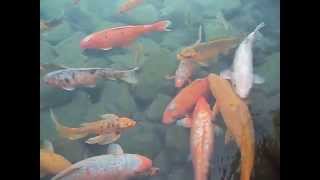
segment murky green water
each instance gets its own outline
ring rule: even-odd
[[[197,39],[199,25],[203,27],[203,41],[224,37],[231,37],[250,33],[259,23],[263,22],[267,25],[261,30],[261,34],[253,45],[254,71],[265,79],[265,83],[261,85],[254,85],[249,97],[251,111],[255,128],[256,140],[256,156],[252,179],[280,179],[280,44],[280,26],[279,1],[273,0],[145,0],[142,4],[122,15],[117,14],[118,8],[127,0],[82,0],[77,4],[73,4],[73,0],[40,0],[40,19],[47,22],[57,19],[61,21],[40,34],[40,63],[45,64],[53,64],[76,68],[101,67],[109,67],[117,69],[128,69],[138,65],[140,69],[137,73],[138,83],[133,85],[120,81],[99,81],[96,88],[80,88],[73,91],[66,91],[48,86],[40,79],[40,118],[40,126],[41,130],[40,145],[46,138],[52,142],[56,153],[60,154],[73,163],[77,162],[86,158],[106,153],[107,145],[90,145],[85,143],[86,138],[72,141],[59,136],[50,117],[49,109],[51,108],[63,124],[70,127],[79,127],[81,123],[92,121],[102,114],[111,113],[132,118],[138,122],[137,126],[124,132],[116,143],[120,144],[125,152],[144,155],[153,160],[154,165],[160,168],[159,176],[139,178],[137,179],[168,180],[193,180],[193,173],[192,162],[188,160],[189,150],[189,129],[173,125],[167,127],[161,124],[162,115],[165,108],[170,101],[179,91],[174,85],[174,80],[167,80],[165,76],[174,74],[178,66],[176,55],[181,49],[194,43]],[[149,24],[161,20],[170,20],[172,23],[168,32],[155,32],[141,36],[127,48],[115,48],[109,51],[91,50],[81,50],[79,44],[82,38],[91,33],[108,28],[126,25]],[[233,179],[239,179],[239,149],[234,142],[224,145],[224,134],[216,137],[213,159],[211,160],[210,175],[210,180]],[[234,55],[234,49],[227,55],[220,55],[217,62],[210,61],[209,67],[200,67],[194,72],[193,79],[204,77],[210,73],[219,73],[231,65]],[[224,122],[219,115],[217,123],[224,127]],[[51,175],[42,179],[51,179]]]

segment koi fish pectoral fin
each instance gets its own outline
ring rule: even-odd
[[[232,75],[232,73],[230,69],[227,69],[225,70],[220,73],[220,76],[224,79],[231,79]]]
[[[124,154],[124,152],[122,148],[119,144],[110,144],[107,149],[107,154],[119,155]]]
[[[257,84],[263,84],[265,80],[263,80],[265,79],[260,76],[256,74],[254,76],[254,83]]]
[[[166,74],[165,79],[170,80],[171,80],[175,78],[175,75],[167,75]]]
[[[121,134],[114,132],[116,133],[105,134],[94,137],[87,140],[86,143],[91,144],[98,144],[102,145],[109,144],[119,139]]]
[[[189,118],[188,116],[182,119],[178,120],[177,120],[176,124],[177,126],[181,126],[187,128],[191,128],[192,124],[192,120],[190,116]]]
[[[113,114],[104,114],[100,116],[101,118],[109,120],[115,120],[119,118],[117,115]]]
[[[206,62],[198,62],[199,65],[203,67],[208,67],[210,65]]]

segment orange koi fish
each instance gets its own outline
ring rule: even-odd
[[[128,0],[123,4],[121,5],[118,12],[120,13],[124,13],[129,11],[130,10],[135,8],[140,5],[145,1],[141,0]]]
[[[203,96],[207,96],[209,93],[209,86],[208,82],[206,78],[202,78],[204,79],[198,79],[194,81],[190,84],[182,89],[176,96],[167,106],[164,112],[163,116],[162,123],[167,125],[172,123],[176,121],[178,117],[179,118],[186,116],[192,109],[196,103],[199,97]]]
[[[137,124],[134,120],[124,117],[119,117],[114,114],[106,114],[102,115],[99,119],[93,122],[85,123],[81,124],[81,128],[71,128],[63,126],[59,123],[57,119],[52,110],[50,109],[51,117],[56,126],[58,133],[63,137],[73,140],[79,139],[85,137],[89,134],[97,134],[98,136],[88,139],[85,143],[92,144],[98,144],[102,145],[111,143],[119,139],[122,132],[127,129],[133,127]]]
[[[209,82],[211,91],[213,95],[216,99],[216,106],[221,114],[224,120],[227,127],[226,137],[225,139],[227,142],[231,135],[235,140],[237,144],[240,148],[241,154],[241,180],[250,180],[250,178],[254,163],[255,151],[255,140],[253,122],[251,118],[250,112],[246,104],[234,91],[230,83],[226,80],[219,76],[211,73],[208,77]]]
[[[40,149],[40,178],[45,176],[49,174],[50,175],[54,175],[71,166],[72,164],[62,156],[58,154],[55,153],[53,147],[52,143],[50,141],[46,140],[44,144],[44,148],[42,149]]]
[[[158,174],[160,168],[152,167],[152,160],[144,156],[137,154],[130,154],[124,153],[120,145],[116,144],[110,144],[108,147],[107,154],[88,158],[74,164],[70,167],[61,172],[51,179],[54,180],[94,180],[126,180],[132,177],[143,175],[148,175],[150,176]]]
[[[231,49],[239,42],[240,38],[222,38],[207,42],[201,42],[201,38],[199,38],[199,39],[196,43],[181,50],[177,55],[177,59],[180,60],[192,60],[198,63],[203,66],[208,66],[207,62],[209,61],[207,60],[213,60],[217,58],[220,54],[228,54],[230,49]],[[199,37],[201,37],[201,27],[200,25],[199,32]]]
[[[170,30],[166,28],[171,24],[171,21],[165,20],[167,21],[160,21],[152,24],[144,25],[140,25],[122,26],[113,28],[109,28],[98,32],[93,33],[81,40],[80,45],[81,49],[96,49],[109,50],[113,48],[124,47],[125,47],[129,46],[132,42],[143,34],[157,31],[160,32],[166,31],[170,31]]]

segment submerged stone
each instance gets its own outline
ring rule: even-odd
[[[48,42],[44,40],[40,40],[40,60],[42,63],[46,63],[51,61],[57,57],[58,55],[58,54],[55,50],[53,46],[51,46]]]
[[[62,41],[63,40],[71,36],[73,32],[71,28],[68,23],[64,22],[61,23],[61,24],[53,28],[49,31],[42,34],[43,39],[49,42],[50,44],[55,45]]]
[[[152,103],[147,109],[145,113],[147,118],[152,121],[160,123],[161,121],[162,115],[166,107],[170,101],[171,99],[171,97],[166,95],[160,94],[158,94],[155,99],[154,99]]]

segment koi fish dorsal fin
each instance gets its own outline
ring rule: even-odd
[[[75,172],[81,168],[81,166],[72,166],[68,168],[59,173],[50,180],[57,180],[62,179],[70,174]]]
[[[115,120],[119,118],[117,115],[113,114],[104,114],[100,116],[100,118],[110,120]]]
[[[115,144],[110,144],[107,149],[107,154],[119,155],[124,154],[124,152],[122,148],[119,144],[117,144],[113,143]]]
[[[44,149],[49,151],[54,152],[54,150],[52,142],[48,140],[44,140],[44,141],[43,145]]]
[[[198,38],[194,45],[195,45],[199,44],[202,40],[202,25],[200,25],[198,31]]]

